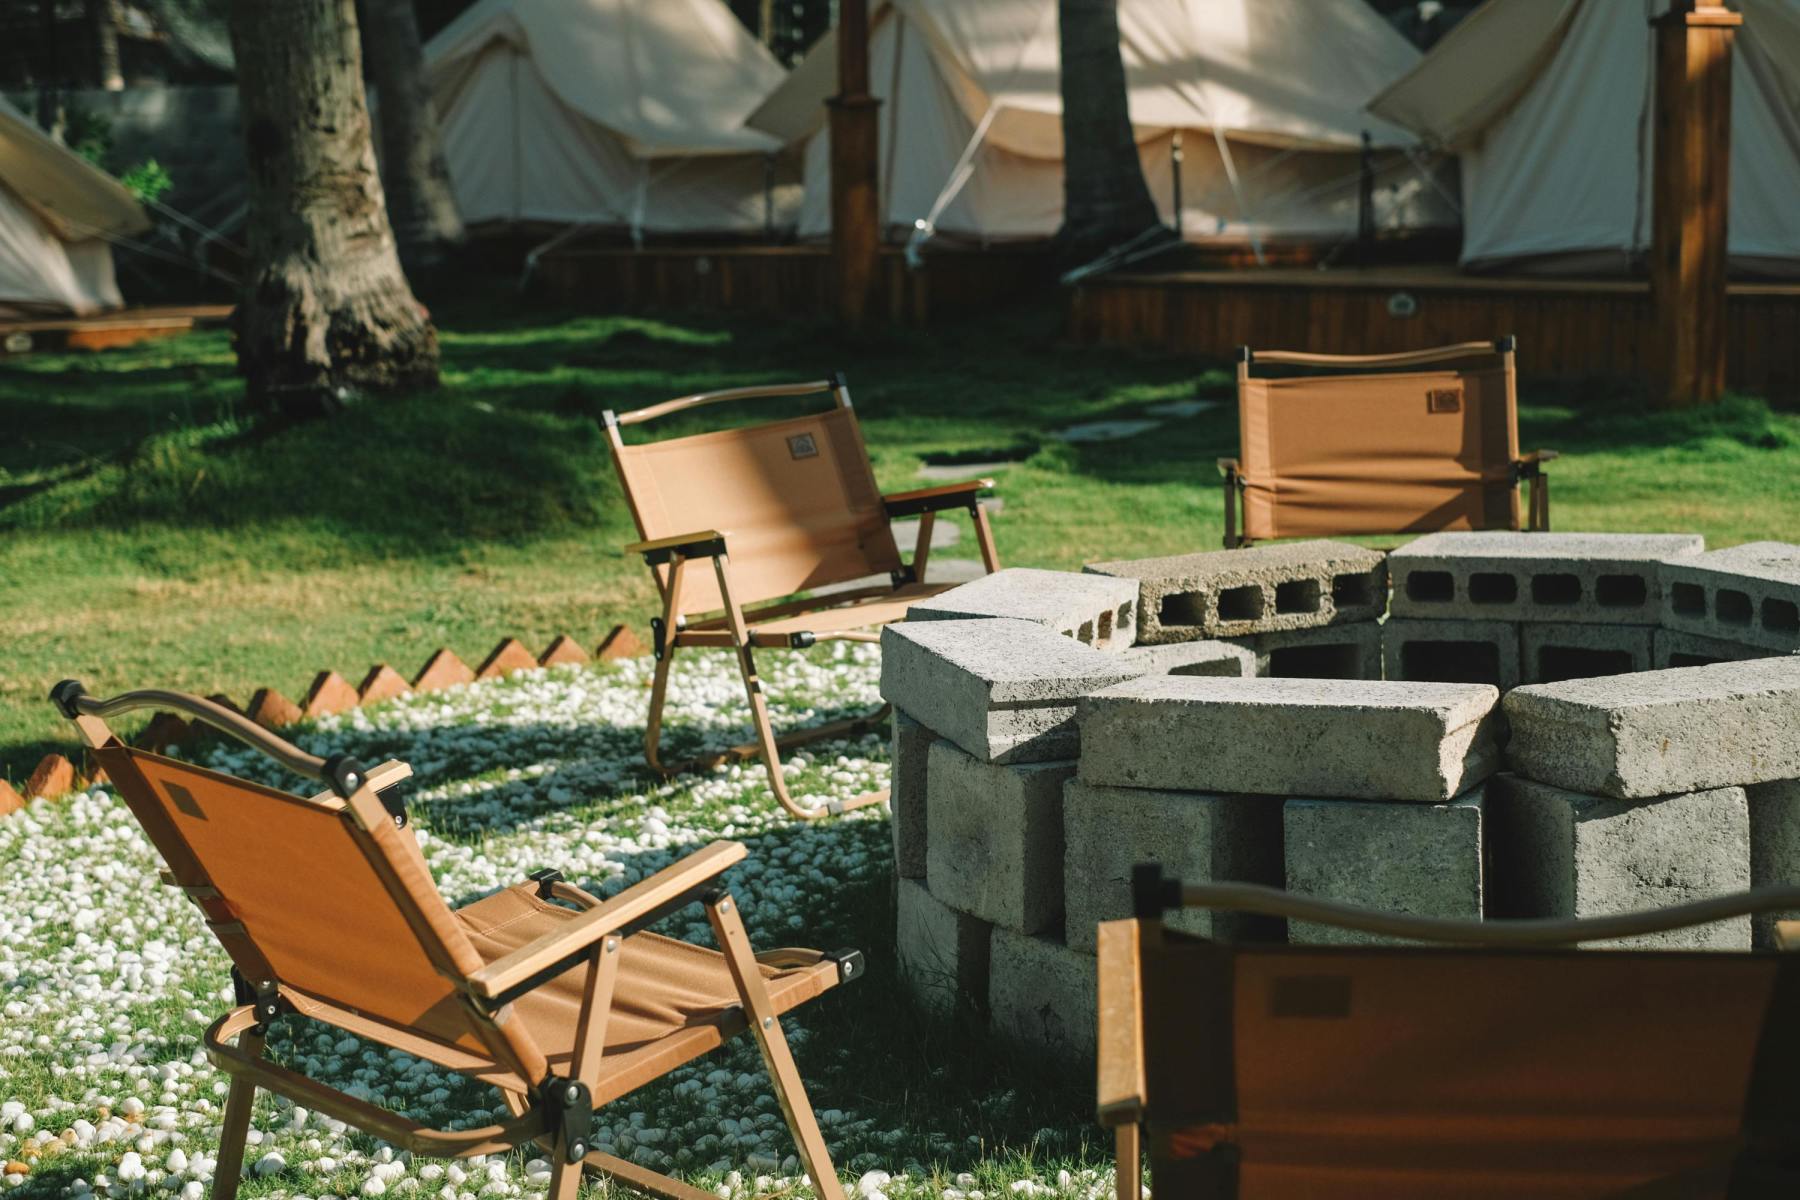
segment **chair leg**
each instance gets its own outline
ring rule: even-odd
[[[659,758],[660,733],[672,663],[677,648],[671,638],[655,667],[650,701],[645,730],[645,758],[652,769],[665,776],[673,773],[673,769],[664,765]]]
[[[1128,1123],[1115,1128],[1116,1200],[1141,1200],[1141,1176],[1140,1127],[1135,1123]]]
[[[979,550],[985,571],[990,574],[1001,569],[990,523],[984,508],[977,502],[970,506],[970,512],[976,535]]]
[[[705,905],[709,921],[740,996],[749,1026],[756,1040],[801,1161],[821,1200],[844,1200],[844,1194],[781,1025],[768,996],[766,986],[734,900],[728,895],[712,897]]]
[[[551,1147],[552,1172],[546,1200],[575,1200],[586,1164],[585,1159],[574,1163],[568,1162],[564,1137],[558,1135]]]
[[[211,1194],[214,1200],[234,1200],[242,1176],[245,1145],[257,1089],[254,1083],[243,1077],[234,1075],[231,1080],[223,1117],[221,1141],[214,1172]],[[239,1035],[239,1048],[254,1056],[260,1057],[266,1036],[253,1028]]]

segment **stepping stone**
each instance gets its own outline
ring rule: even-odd
[[[1120,419],[1079,424],[1054,432],[1051,436],[1068,443],[1087,443],[1120,440],[1134,437],[1159,427],[1164,423],[1159,420],[1143,419]]]
[[[909,553],[916,545],[920,521],[916,517],[892,522],[892,530],[896,543],[903,553]],[[933,550],[955,545],[960,540],[961,528],[952,521],[941,520],[934,522],[930,544]]]
[[[916,476],[927,480],[943,482],[959,482],[989,475],[1014,465],[1020,460],[1004,460],[1000,461],[921,465]]]
[[[1145,410],[1150,414],[1158,417],[1171,418],[1187,418],[1202,412],[1219,407],[1219,401],[1211,400],[1190,399],[1168,402],[1151,406]]]

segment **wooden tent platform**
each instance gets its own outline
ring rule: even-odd
[[[1087,281],[1071,295],[1069,332],[1080,341],[1229,357],[1241,345],[1331,353],[1382,353],[1515,333],[1520,370],[1543,376],[1642,376],[1650,365],[1651,313],[1648,284],[1640,280],[1576,280],[1466,275],[1448,265],[1392,268],[1288,269],[1122,274]],[[1728,387],[1788,400],[1800,394],[1800,284],[1731,284],[1724,327],[1728,346]]]
[[[12,319],[0,318],[0,356],[47,350],[97,350],[133,345],[146,340],[177,335],[223,323],[233,310],[231,305],[213,304],[130,308],[91,317]]]

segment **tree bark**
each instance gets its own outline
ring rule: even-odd
[[[97,86],[108,91],[120,91],[124,88],[119,47],[119,33],[120,13],[119,0],[86,0],[85,8],[93,38],[94,70]]]
[[[1071,260],[1087,260],[1161,225],[1145,179],[1131,127],[1115,0],[1058,0],[1060,50],[1065,211],[1057,239],[1062,255]]]
[[[434,268],[442,263],[449,250],[464,240],[464,227],[453,196],[427,77],[414,0],[362,0],[360,11],[364,19],[363,42],[377,95],[381,145],[381,176],[387,199],[387,208],[403,265],[409,270]]]
[[[252,402],[302,416],[335,410],[363,393],[391,392],[436,385],[439,349],[434,329],[406,283],[386,215],[364,94],[354,0],[231,0],[229,27],[237,68],[250,180],[249,275],[236,317],[237,354]]]

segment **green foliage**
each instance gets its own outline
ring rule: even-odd
[[[113,145],[112,124],[109,118],[77,103],[70,103],[65,107],[63,139],[66,145],[79,156],[104,170]]]
[[[173,177],[156,159],[150,158],[129,168],[119,176],[120,183],[142,203],[156,203],[173,185]]]

